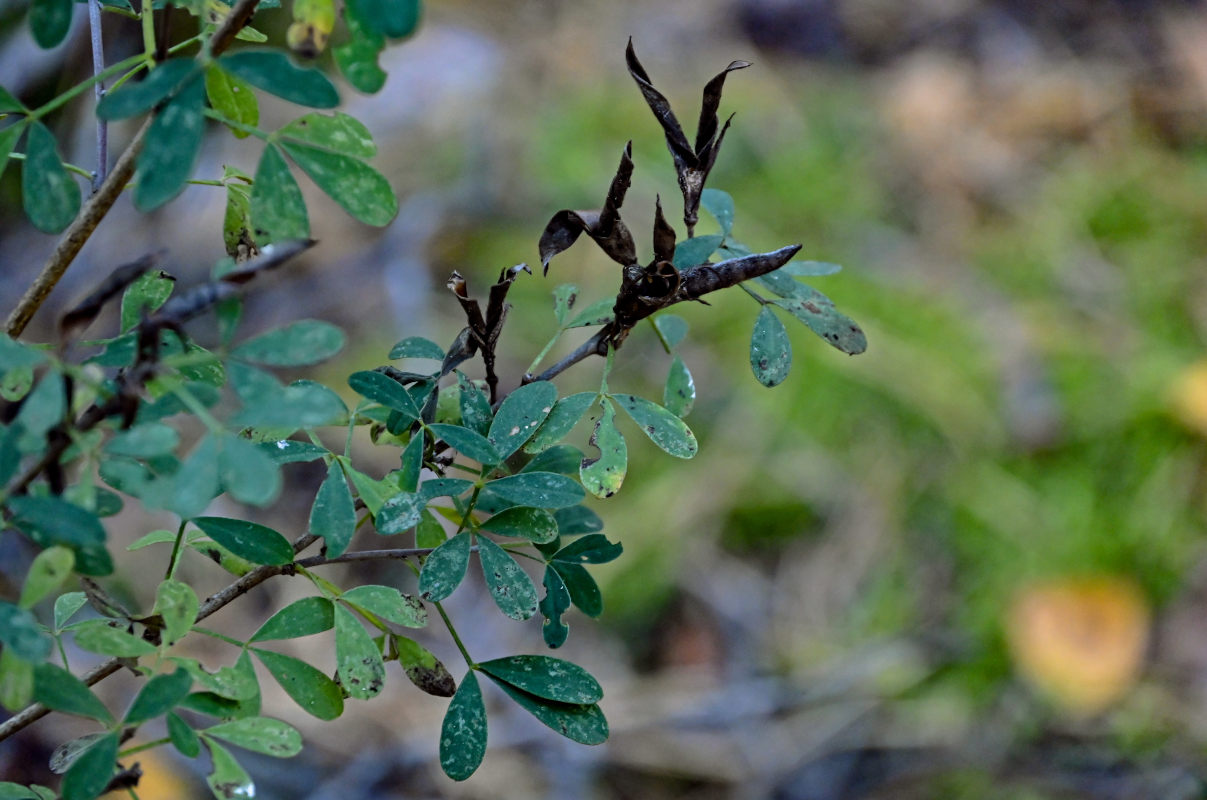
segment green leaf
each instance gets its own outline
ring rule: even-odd
[[[787,377],[791,364],[792,357],[791,346],[786,329],[771,309],[764,305],[759,312],[750,343],[750,363],[756,379],[765,386],[770,387],[776,386]]]
[[[320,719],[329,720],[339,717],[343,710],[343,696],[338,685],[325,674],[309,664],[296,658],[270,651],[254,649],[256,655],[290,697],[306,712]]]
[[[398,472],[398,485],[403,491],[414,492],[419,489],[419,481],[423,467],[423,460],[425,445],[425,435],[419,434],[412,437],[404,449],[400,458],[400,468]]]
[[[398,210],[397,199],[385,177],[365,162],[351,156],[290,140],[281,140],[281,147],[321,189],[357,220],[376,227],[384,226],[394,219]]]
[[[568,477],[548,472],[532,472],[503,477],[487,484],[494,494],[516,504],[544,508],[558,508],[575,505],[581,502],[585,496],[582,488],[579,484]]]
[[[72,0],[32,0],[29,12],[29,21],[35,42],[43,49],[48,49],[56,46],[63,41],[70,29],[73,9]]]
[[[600,517],[593,511],[585,506],[580,505],[557,510],[554,514],[561,536],[567,536],[598,532],[603,529],[603,523]]]
[[[148,506],[172,511],[183,519],[189,519],[201,513],[220,492],[220,470],[217,437],[207,433],[196,446],[193,451],[181,464],[174,474],[157,479],[140,497]]]
[[[536,589],[531,579],[512,556],[488,538],[478,537],[479,556],[487,585],[496,604],[505,615],[515,620],[526,620],[538,611],[538,599]]]
[[[386,407],[399,411],[413,419],[419,419],[420,410],[411,396],[402,384],[381,372],[371,371],[358,371],[348,377],[347,382],[352,389],[363,396]]]
[[[34,700],[53,710],[94,719],[107,724],[113,721],[112,715],[86,684],[67,671],[53,664],[47,662],[38,664],[34,668]]]
[[[503,456],[493,443],[478,433],[466,427],[435,423],[428,426],[434,435],[465,456],[486,466],[492,466],[499,463],[503,460]]]
[[[583,392],[570,395],[557,401],[529,441],[523,448],[526,453],[539,453],[559,442],[574,428],[599,395],[594,392]]]
[[[347,411],[338,395],[326,387],[310,381],[297,381],[284,388],[272,375],[237,361],[228,361],[227,368],[234,388],[244,406],[243,410],[235,417],[234,424],[274,429],[287,428],[291,431],[298,428],[341,423],[346,419]]]
[[[283,565],[291,563],[294,559],[294,551],[289,542],[275,530],[259,524],[248,521],[218,517],[197,517],[191,521],[208,536],[238,556],[258,564],[275,565]]]
[[[61,630],[71,617],[76,613],[87,603],[87,595],[83,592],[70,592],[61,595],[55,599],[53,614],[55,631]]]
[[[61,787],[62,800],[92,800],[101,794],[114,774],[119,746],[119,733],[113,732],[98,739],[76,758],[64,775]]]
[[[614,394],[610,396],[621,406],[648,437],[660,448],[669,454],[681,458],[691,458],[696,454],[698,447],[696,439],[685,423],[673,413],[651,401],[636,396],[624,394]]]
[[[301,68],[296,65],[281,51],[270,49],[247,49],[225,55],[217,63],[228,72],[258,88],[289,101],[300,105],[318,108],[333,108],[339,104],[339,96],[333,84],[317,69]]]
[[[663,405],[672,413],[681,418],[686,417],[693,408],[696,397],[696,391],[693,377],[680,356],[675,355],[672,362],[664,388],[663,399]]]
[[[349,41],[333,49],[332,54],[346,80],[359,91],[369,94],[375,94],[384,86],[387,76],[378,64],[378,58],[385,44],[384,38],[371,32],[354,13],[345,10],[344,18],[349,34]]]
[[[416,547],[423,548],[435,548],[448,539],[443,527],[430,511],[425,508],[421,515],[421,521],[416,527]]]
[[[472,383],[462,374],[458,371],[459,403],[463,426],[485,437],[489,431],[493,417],[493,412],[485,393]]]
[[[479,668],[493,678],[507,683],[531,695],[556,702],[575,704],[590,704],[600,702],[604,693],[597,680],[581,667],[570,662],[542,655],[517,655],[479,663]]]
[[[223,241],[228,257],[237,258],[250,253],[255,241],[251,211],[251,186],[225,179],[232,168],[228,166],[223,168],[226,193],[226,203],[223,222]],[[216,309],[219,323],[220,337],[223,344],[229,344],[242,314],[243,307],[240,297],[230,297],[220,302]]]
[[[506,458],[532,437],[540,425],[549,415],[558,399],[556,387],[548,381],[538,381],[517,388],[504,399],[495,415],[487,438],[498,450],[501,457]]]
[[[420,488],[419,493],[425,501],[444,496],[457,497],[468,491],[474,486],[473,482],[465,479],[451,478],[436,478],[424,482]]]
[[[375,528],[380,535],[393,535],[402,533],[416,526],[421,521],[421,513],[426,503],[425,499],[420,493],[399,492],[385,502],[374,516]]]
[[[579,291],[579,287],[569,282],[558,286],[553,290],[554,312],[559,328],[563,328],[570,311],[577,299]]]
[[[467,569],[471,544],[469,532],[464,530],[435,549],[424,561],[420,575],[418,588],[422,599],[433,602],[440,602],[449,596],[463,580]]]
[[[83,621],[72,628],[76,644],[80,648],[100,655],[135,658],[155,653],[156,647],[147,641],[124,630],[112,626],[108,621],[100,619]]]
[[[602,593],[597,584],[586,568],[580,565],[561,561],[557,561],[552,565],[566,586],[570,601],[588,616],[595,618],[600,616],[603,611],[603,602]]]
[[[569,628],[562,619],[562,615],[569,610],[571,602],[567,588],[563,580],[556,570],[551,567],[547,567],[544,574],[543,583],[546,593],[540,604],[541,613],[545,618],[542,630],[545,643],[552,648],[558,648],[568,639]]]
[[[413,597],[404,594],[392,587],[377,585],[362,585],[346,591],[340,596],[340,600],[350,604],[358,609],[390,622],[413,628],[421,628],[427,625],[427,612],[423,604]]]
[[[668,346],[673,349],[685,338],[689,328],[688,323],[683,318],[673,314],[662,313],[654,319],[654,323]]]
[[[577,540],[558,551],[553,557],[554,561],[580,564],[585,563],[597,564],[608,563],[621,555],[623,548],[619,543],[612,543],[602,534],[589,534]]]
[[[445,358],[445,351],[434,342],[423,337],[413,336],[402,339],[393,346],[388,355],[389,359],[414,358],[422,358],[441,361]]]
[[[41,351],[14,340],[6,334],[0,334],[0,371],[4,372],[21,367],[33,367],[42,363],[46,357]]]
[[[380,649],[350,610],[337,603],[334,608],[337,675],[341,686],[349,698],[366,700],[379,695],[384,687],[385,668]]]
[[[259,105],[251,86],[246,82],[215,65],[211,65],[205,72],[205,89],[211,107],[220,114],[230,120],[254,128],[259,124]],[[246,138],[250,133],[231,126],[231,131],[236,138]]]
[[[4,648],[0,653],[0,706],[14,712],[22,709],[33,701],[34,685],[34,667],[33,663],[16,655],[10,648]]]
[[[285,439],[277,441],[261,442],[257,446],[270,456],[279,465],[312,461],[327,455],[329,451],[323,447],[312,443]]]
[[[842,267],[836,264],[818,261],[791,261],[780,268],[778,272],[797,277],[818,277],[832,275],[841,271]]]
[[[592,303],[578,312],[564,327],[568,329],[604,324],[611,321],[614,316],[613,310],[615,303],[615,297],[606,297]]]
[[[205,128],[204,105],[204,84],[198,75],[186,80],[181,89],[153,119],[137,162],[138,168],[134,193],[134,205],[145,213],[159,207],[179,194],[192,174],[198,160]]]
[[[493,516],[480,526],[484,529],[503,536],[524,538],[539,543],[551,542],[558,534],[557,522],[551,513],[546,510],[521,506],[507,509]]]
[[[341,329],[329,323],[317,320],[301,320],[253,338],[234,348],[231,355],[237,358],[259,364],[275,366],[302,366],[315,364],[327,359],[339,352],[344,346],[346,339]]]
[[[514,701],[548,727],[563,736],[580,743],[590,745],[600,744],[608,738],[609,732],[608,725],[605,717],[597,704],[575,704],[559,703],[541,698],[523,691],[502,680],[495,679],[496,684]]]
[[[12,125],[0,131],[0,177],[2,177],[11,155],[18,141],[26,128],[26,123],[23,121]]]
[[[222,439],[222,447],[219,457],[219,476],[222,487],[229,495],[238,501],[261,507],[271,504],[280,494],[282,483],[279,467],[273,459],[254,443],[247,439],[236,435],[224,435]]]
[[[565,475],[572,475],[577,474],[584,454],[578,448],[568,444],[560,444],[543,451],[522,468],[520,472],[553,472]]]
[[[180,716],[173,712],[167,712],[166,717],[166,724],[170,740],[177,751],[187,758],[196,758],[200,753],[200,739],[190,726]]]
[[[66,401],[62,374],[55,372],[47,372],[22,404],[14,423],[23,433],[18,441],[18,447],[21,452],[26,454],[39,451],[44,444],[44,438],[51,429],[62,421],[66,408]]]
[[[52,773],[61,774],[67,771],[71,766],[89,747],[106,735],[104,731],[83,735],[63,743],[56,747],[52,752],[47,765]]]
[[[111,455],[124,456],[136,458],[150,458],[173,453],[179,442],[179,434],[174,428],[157,422],[148,422],[136,425],[115,435],[105,446],[105,451]]]
[[[159,64],[140,82],[127,82],[116,91],[107,93],[97,106],[96,113],[101,119],[110,120],[124,119],[150,111],[153,107],[169,96],[188,79],[194,76],[199,67],[191,56],[166,60]]]
[[[297,638],[323,632],[334,627],[334,615],[332,603],[328,598],[314,596],[300,599],[286,606],[275,613],[254,633],[248,642],[256,642]]]
[[[61,585],[71,573],[75,560],[73,551],[63,546],[52,546],[39,553],[30,565],[20,596],[18,604],[22,609],[30,609]]]
[[[355,118],[343,113],[329,115],[313,112],[295,120],[279,130],[276,136],[360,159],[368,159],[376,155],[377,148],[367,127]],[[443,359],[444,355],[442,351],[438,359]]]
[[[123,725],[136,725],[164,714],[171,710],[189,693],[193,680],[187,670],[178,667],[175,671],[169,674],[160,674],[149,679],[135,698],[123,721]]]
[[[583,486],[595,496],[601,498],[612,497],[621,487],[627,470],[628,456],[626,442],[615,425],[615,407],[606,397],[601,402],[603,410],[589,441],[590,445],[598,449],[599,455],[595,458],[584,458],[581,462],[579,473]]]
[[[398,492],[398,487],[391,480],[376,480],[350,466],[350,462],[345,458],[340,457],[341,464],[356,490],[359,497],[371,514],[375,516],[381,509],[385,502]]]
[[[96,576],[110,574],[113,570],[112,558],[104,548],[105,531],[96,515],[66,501],[53,497],[18,496],[9,498],[7,505],[13,516],[13,522],[37,544],[44,547],[60,544],[71,548],[76,554],[76,572]]]
[[[39,793],[32,788],[15,783],[5,781],[0,783],[0,800],[55,800],[57,793],[47,790],[47,793]]]
[[[777,299],[772,302],[793,314],[816,334],[839,350],[850,355],[859,354],[867,350],[867,341],[864,332],[851,318],[839,312],[829,298],[817,291],[800,284],[806,296],[789,299]]]
[[[9,113],[13,112],[20,113],[24,113],[28,111],[27,107],[10,92],[0,85],[0,113]]]
[[[728,237],[731,233],[735,214],[735,208],[733,198],[726,192],[706,187],[701,194],[700,203],[703,208],[715,218],[724,237]]]
[[[696,237],[679,242],[676,246],[673,260],[673,264],[676,269],[682,270],[708,262],[723,240],[721,235],[707,235]]]
[[[153,613],[161,616],[163,620],[162,642],[166,645],[175,643],[191,631],[199,610],[199,602],[194,590],[187,584],[173,579],[163,580],[157,589]]]
[[[393,649],[408,678],[416,687],[429,694],[441,697],[453,697],[456,691],[456,683],[446,667],[428,650],[413,640],[397,634],[391,634],[391,641]]]
[[[312,534],[324,537],[328,556],[337,557],[345,552],[355,532],[356,526],[356,516],[354,502],[345,477],[337,461],[333,460],[328,466],[328,472],[316,495],[309,517],[309,529]]]
[[[418,25],[421,7],[420,0],[351,0],[349,6],[354,16],[363,22],[366,28],[373,33],[391,38],[401,38],[411,35]]]
[[[42,630],[34,615],[28,610],[4,601],[0,601],[0,644],[13,651],[15,655],[27,660],[36,662],[43,660],[49,655],[52,644],[51,640]]]
[[[259,701],[260,694],[259,685],[249,656],[243,651],[234,665],[220,668],[212,673],[208,672],[195,659],[173,656],[170,660],[187,670],[199,684],[220,697],[238,701]]]
[[[250,199],[250,211],[254,226],[254,237],[257,243],[264,244],[291,239],[308,239],[310,231],[305,201],[300,188],[290,172],[288,165],[280,148],[271,142],[263,151],[256,173]]]
[[[242,800],[255,797],[256,791],[254,783],[248,774],[228,750],[212,740],[207,740],[206,743],[211,755],[212,763],[212,771],[207,777],[207,783],[215,797],[221,800]]]
[[[440,742],[440,762],[444,773],[454,780],[460,781],[468,779],[476,770],[484,758],[487,740],[487,725],[486,710],[475,674],[472,670],[467,672],[450,704],[443,721]]]
[[[22,194],[25,211],[31,223],[40,230],[47,233],[58,233],[67,227],[78,214],[81,204],[80,188],[62,163],[54,137],[48,128],[40,121],[28,123],[29,133],[26,139],[26,157],[22,169]]]
[[[291,725],[275,719],[264,717],[249,717],[218,724],[202,731],[203,736],[221,739],[226,742],[251,751],[278,758],[287,758],[299,754],[303,744],[301,734]]]

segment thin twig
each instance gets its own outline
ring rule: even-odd
[[[603,328],[575,350],[537,376],[525,375],[523,380],[525,384],[537,381],[546,381],[550,380],[577,363],[592,355],[605,355],[607,348],[607,339]]]
[[[88,0],[89,19],[94,77],[99,76],[104,70],[104,52],[102,32],[102,18],[99,0]],[[107,121],[97,115],[96,125],[97,145],[97,156],[96,169],[92,178],[92,192],[97,192],[104,180],[107,169]],[[94,93],[98,105],[105,96],[104,79],[97,79],[94,85]]]

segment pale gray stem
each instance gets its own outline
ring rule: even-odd
[[[101,6],[99,0],[88,0],[89,18],[94,76],[100,74],[105,68],[104,50],[103,46]],[[106,176],[107,168],[107,122],[98,116],[96,123],[97,158],[96,167],[92,180],[92,189],[94,193],[99,189]],[[93,87],[98,105],[105,95],[104,81],[98,80]]]

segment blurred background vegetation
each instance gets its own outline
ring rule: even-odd
[[[303,315],[333,320],[352,332],[353,349],[323,379],[337,386],[351,369],[377,364],[403,334],[450,340],[461,323],[442,283],[457,268],[481,291],[503,266],[536,259],[536,237],[554,210],[598,206],[625,141],[631,138],[637,170],[625,216],[645,253],[655,194],[678,196],[661,133],[623,67],[627,36],[684,121],[693,121],[702,83],[735,58],[756,64],[730,77],[721,113],[738,112],[709,184],[736,198],[736,237],[759,251],[800,241],[803,257],[844,264],[844,272],[814,282],[867,330],[869,352],[849,359],[794,325],[795,365],[785,385],[766,391],[750,375],[747,350],[757,306],[738,291],[682,312],[692,329],[683,351],[700,396],[688,420],[702,444],[693,462],[676,462],[634,438],[625,490],[597,508],[626,555],[601,571],[607,610],[599,625],[576,617],[566,654],[603,678],[613,739],[598,749],[563,743],[531,721],[492,708],[491,753],[473,781],[453,787],[433,761],[443,703],[394,680],[387,696],[318,728],[283,705],[271,711],[304,728],[308,750],[280,774],[254,767],[263,797],[793,798],[1194,798],[1207,796],[1207,575],[1204,492],[1207,474],[1207,3],[1169,0],[680,0],[593,2],[430,2],[422,32],[384,57],[390,78],[382,95],[348,102],[382,146],[378,164],[402,198],[401,216],[382,233],[358,226],[316,192],[310,199],[317,247],[302,267],[251,298],[249,334]],[[171,249],[169,272],[198,277],[222,254],[220,192],[198,185],[150,218],[119,206],[53,299],[62,308],[109,268],[163,245]],[[585,244],[554,261],[549,277],[519,281],[499,372],[514,383],[553,329],[549,289],[572,280],[590,301],[616,291],[616,266]],[[36,51],[12,0],[0,0],[0,76],[30,105],[78,80],[89,69],[84,19],[61,49]],[[0,182],[4,304],[11,306],[54,242],[22,225],[16,169]],[[670,361],[646,327],[622,349],[611,386],[657,398]],[[479,651],[540,648],[539,630],[485,615],[467,631]],[[203,796],[183,763],[150,761],[141,798]],[[198,176],[229,163],[250,169],[259,151],[216,131]],[[272,517],[280,530],[301,527],[320,476],[306,474]],[[76,131],[76,163],[89,163],[91,127],[85,103],[58,118],[58,131]],[[139,47],[132,25],[109,19],[110,61]],[[598,363],[564,375],[562,393],[594,385]],[[0,752],[4,772],[38,769],[13,749]],[[453,600],[464,617],[485,600],[466,586]],[[256,26],[282,36],[288,13],[268,11]],[[379,565],[371,577],[408,586],[409,572]],[[132,519],[130,540],[151,528]]]

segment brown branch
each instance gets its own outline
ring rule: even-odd
[[[42,305],[101,221],[108,213],[135,172],[137,159],[154,116],[154,111],[144,123],[120,157],[107,177],[64,233],[54,251],[6,321],[6,333],[13,338],[20,336],[35,313]],[[251,19],[259,0],[239,0],[210,40],[209,48],[212,55],[217,56],[229,47],[236,35]]]

